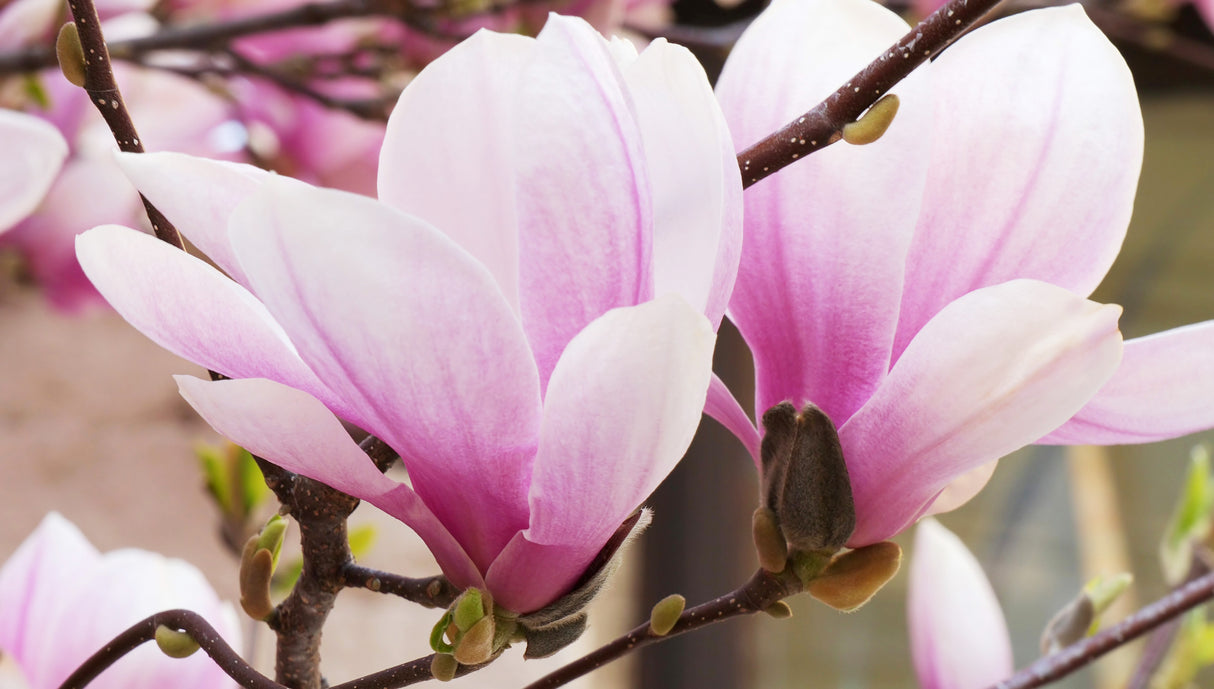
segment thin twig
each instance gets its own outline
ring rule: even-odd
[[[1118,624],[1035,662],[1006,680],[993,685],[990,689],[1032,689],[1059,679],[1083,667],[1101,656],[1181,615],[1214,597],[1214,572],[1184,585],[1161,599],[1131,615]]]
[[[351,563],[342,570],[344,585],[351,588],[358,588],[394,596],[431,608],[446,608],[454,602],[459,592],[443,575],[419,578],[412,578],[380,571]]]
[[[327,108],[348,112],[364,120],[386,122],[392,106],[397,101],[397,95],[357,100],[333,97],[312,87],[305,81],[289,76],[274,68],[262,65],[247,58],[234,48],[228,48],[222,52],[232,59],[238,72],[264,79],[284,90],[307,98]]]
[[[221,669],[245,689],[287,689],[281,685],[262,675],[244,661],[206,620],[196,613],[187,610],[175,609],[154,614],[128,628],[91,656],[60,685],[60,689],[82,689],[102,672],[118,660],[145,642],[154,639],[157,627],[162,626],[187,633]]]
[[[77,29],[85,64],[84,88],[110,129],[121,151],[140,153],[144,150],[141,141],[127,110],[113,73],[108,49],[101,29],[99,16],[92,0],[70,0],[69,7]],[[141,194],[141,199],[155,235],[160,239],[184,250],[182,239],[174,226]]]
[[[765,610],[775,603],[802,590],[802,585],[788,568],[781,574],[775,574],[761,569],[745,584],[733,592],[685,611],[668,634],[659,636],[651,631],[648,623],[637,627],[627,634],[570,663],[529,685],[524,689],[551,689],[562,686],[637,649],[738,616],[752,614]]]
[[[852,122],[894,86],[922,64],[943,50],[998,4],[1001,0],[951,0],[909,32],[821,103],[784,127],[741,152],[738,156],[744,187],[748,187],[798,160],[839,140],[844,126]]]

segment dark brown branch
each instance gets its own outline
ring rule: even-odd
[[[745,584],[733,592],[685,611],[668,635],[659,636],[652,633],[647,622],[627,634],[572,662],[529,685],[524,689],[551,689],[562,686],[635,650],[730,618],[761,612],[777,602],[802,590],[802,585],[788,567],[783,574],[775,574],[761,569]]]
[[[109,53],[100,25],[99,16],[92,0],[70,0],[69,7],[77,29],[85,62],[84,88],[110,129],[121,151],[140,153],[144,150],[141,141],[127,110],[112,71]],[[184,245],[175,227],[141,194],[141,199],[155,235],[162,240],[184,250]]]
[[[1008,679],[994,685],[989,689],[1032,689],[1064,677],[1090,663],[1097,658],[1158,627],[1214,597],[1214,572],[1184,585],[1161,599],[1131,615],[1116,625],[1053,654],[1040,659]]]
[[[459,592],[446,578],[440,575],[420,578],[411,578],[376,570],[351,563],[344,568],[342,573],[344,585],[351,588],[359,588],[402,598],[429,608],[446,608],[454,602]]]
[[[143,643],[153,639],[157,628],[162,625],[188,634],[219,667],[245,689],[287,689],[262,675],[244,661],[206,620],[196,613],[186,610],[176,609],[154,614],[137,623],[120,634],[89,658],[63,682],[59,689],[81,689],[119,659]]]
[[[784,127],[741,152],[738,156],[744,187],[748,187],[796,161],[839,140],[844,126],[854,121],[894,86],[922,64],[943,50],[998,4],[1001,0],[951,0],[903,37],[821,103]]]

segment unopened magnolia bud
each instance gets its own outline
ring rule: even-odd
[[[899,98],[893,94],[887,94],[874,104],[857,120],[844,126],[842,130],[842,139],[848,143],[855,145],[863,145],[875,142],[887,131],[899,108]]]
[[[157,645],[164,654],[173,658],[185,658],[190,656],[199,649],[199,644],[185,632],[174,630],[164,625],[158,625],[155,631],[154,636]]]
[[[783,601],[777,601],[764,609],[763,612],[776,619],[786,619],[792,617],[793,613],[789,605]]]
[[[256,535],[246,545],[242,558],[239,575],[240,599],[241,606],[250,617],[259,620],[264,620],[273,612],[274,608],[270,595],[271,581],[273,573],[273,555],[269,550],[257,547]]]
[[[850,612],[862,606],[896,574],[900,566],[901,548],[892,542],[881,542],[844,553],[833,560],[818,577],[807,584],[807,590],[814,597],[832,607],[845,612]]]
[[[855,527],[855,512],[850,482],[836,430],[830,419],[814,405],[808,403],[798,414],[790,403],[784,402],[769,409],[762,418],[765,431],[761,446],[763,504],[773,512],[790,553],[798,551],[834,553],[844,546]]]
[[[1086,585],[1079,595],[1058,611],[1045,627],[1040,642],[1040,646],[1042,654],[1050,654],[1077,642],[1096,631],[1100,615],[1127,589],[1133,578],[1127,572],[1113,577],[1094,579]]]
[[[685,608],[686,600],[681,594],[673,594],[662,599],[652,608],[649,628],[651,633],[656,636],[665,636],[672,630],[677,623]]]
[[[56,40],[56,54],[61,71],[66,79],[75,86],[84,87],[86,79],[86,63],[77,28],[74,23],[68,22],[61,27]]]
[[[452,655],[444,653],[438,653],[434,657],[431,663],[431,673],[434,678],[442,682],[446,682],[454,679],[459,665],[458,661]]]
[[[754,513],[752,519],[752,534],[761,567],[769,572],[778,573],[782,572],[787,565],[788,555],[787,543],[781,533],[776,515],[769,507],[758,507]]]
[[[453,656],[461,665],[476,665],[487,662],[493,656],[493,642],[495,634],[494,616],[484,616],[463,633],[455,647]]]
[[[466,631],[485,616],[481,593],[479,589],[471,588],[463,593],[457,601],[453,610],[453,622],[460,632]]]

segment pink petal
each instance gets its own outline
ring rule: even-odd
[[[583,545],[548,545],[533,543],[524,532],[518,532],[486,575],[487,585],[497,604],[510,611],[524,613],[540,609],[569,591],[578,582],[597,550]]]
[[[7,110],[0,110],[0,150],[4,151],[4,163],[0,168],[0,234],[10,228],[34,210],[51,187],[68,152],[67,144],[54,126],[34,116]]]
[[[839,143],[795,164],[746,191],[745,216],[746,238],[730,313],[755,355],[757,373],[756,414],[786,399],[798,405],[812,400],[840,426],[868,398],[888,369],[897,320],[904,262],[925,179],[931,97],[923,77],[916,75],[898,85],[903,103],[889,131],[876,143],[860,147]],[[867,0],[779,0],[763,13],[738,41],[716,89],[737,144],[746,147],[814,106],[906,31],[906,25],[892,13]]]
[[[1117,51],[1077,5],[1022,13],[987,25],[959,41],[932,64],[936,123],[927,192],[908,263],[897,351],[945,304],[973,289],[1017,278],[1043,279],[1086,296],[1101,281],[1118,252],[1129,220],[1143,154],[1143,126],[1132,76]]]
[[[481,31],[432,62],[404,90],[389,120],[380,159],[379,198],[387,204],[430,222],[488,267],[513,309],[518,310],[519,259],[515,173],[515,128],[514,103],[523,66],[534,52],[535,42],[525,37]]]
[[[253,166],[218,161],[175,153],[148,153],[140,154],[118,153],[116,158],[123,172],[135,187],[173,223],[193,244],[237,282],[247,286],[247,279],[232,251],[228,236],[228,220],[235,207],[272,174]]]
[[[1006,623],[1000,605],[979,563],[958,538],[933,519],[920,522],[916,531],[909,575],[908,612],[912,653],[921,689],[982,689],[1008,677],[1013,671],[1012,649]]]
[[[540,399],[535,365],[519,322],[488,271],[448,238],[425,223],[365,197],[274,178],[232,215],[232,244],[253,290],[290,336],[304,360],[342,399],[358,410],[358,421],[401,453],[416,491],[484,569],[527,520],[527,485],[539,427]]]
[[[848,545],[859,546],[889,538],[909,525],[950,481],[962,474],[1043,437],[1077,412],[1113,374],[1121,358],[1122,345],[1116,322],[1121,308],[1093,303],[1059,287],[1035,281],[1019,280],[969,293],[944,308],[913,340],[873,398],[839,430],[853,488],[858,524]]]
[[[520,304],[544,388],[566,344],[589,323],[609,309],[644,302],[653,294],[652,255],[652,189],[640,132],[622,78],[606,42],[585,21],[553,15],[546,24],[533,49],[533,59],[520,81],[517,95],[515,153],[516,197],[520,234]]]
[[[233,608],[220,602],[199,571],[187,563],[136,549],[99,554],[72,523],[52,512],[0,570],[0,638],[0,647],[16,661],[32,689],[51,689],[58,686],[83,661],[128,626],[153,613],[170,608],[189,608],[205,616],[229,642],[239,647],[239,632]],[[229,685],[225,673],[203,655],[183,661],[169,659],[152,646],[128,654],[94,682],[104,689],[149,689],[162,686],[203,689]]]
[[[998,459],[971,469],[951,480],[925,511],[924,516],[929,516],[946,513],[962,506],[978,494],[988,483],[998,465]]]
[[[1124,359],[1113,377],[1086,406],[1069,421],[1040,442],[1066,444],[1114,444],[1150,442],[1172,438],[1214,427],[1214,406],[1209,399],[1214,386],[1214,320],[1126,341]]]
[[[367,501],[410,526],[426,543],[448,577],[459,587],[483,585],[481,577],[472,561],[447,529],[408,485],[399,483],[381,474],[352,440],[336,418],[319,401],[303,392],[265,379],[251,379],[210,382],[186,376],[176,376],[181,394],[210,425],[237,444],[285,469],[310,477],[341,491]]]
[[[718,327],[734,283],[741,246],[742,189],[731,136],[701,64],[685,49],[657,38],[642,54],[620,65],[640,127],[653,193],[653,245],[655,293],[678,292]]]
[[[254,296],[204,262],[149,235],[127,228],[111,225],[93,229],[77,238],[77,253],[83,269],[104,297],[127,321],[159,345],[195,363],[233,378],[269,378],[307,391],[338,411],[354,413],[308,369],[279,325]]]
[[[759,470],[759,435],[754,424],[721,379],[714,372],[710,381],[704,413],[716,420],[737,437],[747,449]]]
[[[527,538],[537,543],[583,545],[596,552],[605,540],[674,467],[686,449],[699,422],[709,384],[714,335],[706,319],[675,294],[639,306],[613,310],[595,320],[568,345],[553,375],[545,402],[545,414],[531,484],[531,520]]]

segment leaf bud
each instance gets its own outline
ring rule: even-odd
[[[652,607],[649,629],[654,636],[665,636],[672,630],[677,623],[685,608],[686,602],[685,598],[679,594],[673,594],[664,598]]]
[[[891,124],[898,110],[900,102],[896,94],[886,94],[873,105],[855,121],[843,126],[842,133],[843,140],[850,144],[857,145],[865,145],[877,141],[887,130]]]
[[[489,661],[494,655],[493,643],[495,636],[495,625],[493,616],[488,615],[483,617],[462,634],[455,646],[453,655],[456,661],[463,665],[478,665]]]
[[[484,617],[487,612],[484,608],[480,589],[470,588],[463,593],[456,602],[453,609],[453,622],[460,632],[465,632]]]
[[[245,612],[254,619],[265,620],[275,609],[270,594],[273,571],[273,556],[270,550],[258,547],[258,536],[253,536],[247,541],[242,555],[239,575],[240,603]]]
[[[451,681],[455,677],[459,664],[451,654],[445,653],[437,653],[431,662],[431,673],[433,677],[439,681],[444,682]]]
[[[786,619],[792,617],[793,613],[790,606],[784,601],[777,601],[764,609],[763,612],[776,619]]]
[[[1099,618],[1108,608],[1128,587],[1132,581],[1132,576],[1126,572],[1112,577],[1098,577],[1089,582],[1078,595],[1057,612],[1046,625],[1040,641],[1040,646],[1042,654],[1050,654],[1079,641],[1085,637],[1094,633],[1099,628]]]
[[[787,564],[788,556],[788,546],[780,530],[776,514],[769,508],[761,506],[755,510],[752,519],[752,534],[761,567],[770,572],[778,574],[784,570]]]
[[[894,543],[885,541],[846,552],[834,558],[818,577],[807,583],[807,590],[812,596],[832,607],[845,612],[851,612],[862,606],[896,574],[900,566],[901,548]]]
[[[164,625],[158,625],[153,636],[157,645],[164,654],[170,657],[179,659],[188,657],[200,649],[199,644],[187,633],[172,629]]]
[[[77,27],[74,22],[68,22],[62,26],[58,33],[55,46],[57,59],[62,73],[69,82],[78,87],[84,87],[86,79],[86,62]]]

